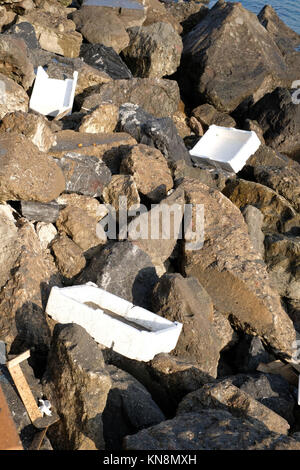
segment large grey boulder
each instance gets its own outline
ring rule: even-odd
[[[135,77],[149,77],[160,78],[167,75],[172,75],[177,69],[179,65],[183,46],[181,38],[169,23],[155,23],[148,26],[132,28],[128,31],[130,38],[130,44],[123,52],[124,59]]]
[[[221,1],[217,3],[194,29],[183,38],[184,45],[181,68],[181,78],[184,90],[192,98],[195,105],[204,99],[221,111],[232,112],[242,101],[251,96],[256,100],[286,81],[287,69],[282,55],[272,38],[260,23],[256,15],[246,10],[241,4]]]
[[[124,449],[129,450],[224,450],[243,450],[300,449],[300,443],[294,439],[277,433],[271,432],[263,425],[256,422],[255,424],[246,419],[234,417],[229,412],[221,410],[212,410],[211,409],[201,411],[197,413],[187,413],[142,431],[132,436],[127,436],[124,441]]]
[[[191,159],[189,154],[182,139],[178,133],[175,125],[171,118],[156,118],[137,105],[130,103],[126,103],[120,107],[119,116],[118,129],[129,134],[136,139],[137,142],[156,148],[164,155],[167,160],[173,163],[180,160],[184,160],[189,165],[191,165]]]

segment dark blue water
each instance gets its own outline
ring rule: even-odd
[[[300,34],[300,0],[241,0],[241,2],[245,8],[252,11],[257,14],[266,4],[272,5],[272,6],[277,13],[280,18],[292,29]],[[209,7],[213,6],[216,2],[216,0],[211,0]]]

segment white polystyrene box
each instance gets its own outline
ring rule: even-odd
[[[78,74],[76,70],[73,75],[73,79],[68,79],[62,80],[49,78],[43,67],[39,66],[37,72],[35,81],[29,105],[29,108],[46,116],[56,117],[62,115],[70,114],[72,110],[77,82]]]
[[[135,306],[131,303],[98,287],[92,283],[64,288],[52,287],[46,309],[47,314],[60,323],[75,323],[81,326],[99,343],[129,358],[141,361],[150,361],[157,353],[167,353],[175,348],[183,325],[177,322],[172,322],[141,307]],[[124,323],[119,319],[105,313],[102,309],[108,310],[141,327],[145,327],[151,331],[140,330],[131,325]],[[91,302],[101,307],[96,309],[84,303]]]
[[[239,172],[247,162],[248,158],[256,152],[260,146],[261,142],[254,131],[246,131],[233,128],[229,128],[211,125],[206,133],[190,151],[190,155],[195,163],[200,162],[204,160],[211,164],[218,166],[230,171]]]

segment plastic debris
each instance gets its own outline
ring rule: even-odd
[[[100,288],[96,284],[88,283],[83,285],[61,288],[53,287],[48,300],[46,311],[53,319],[61,323],[75,323],[81,326],[99,343],[129,358],[141,361],[150,361],[156,354],[170,352],[176,346],[183,324],[176,322],[172,322],[145,309],[134,305],[127,301]]]
[[[50,409],[51,408],[51,404],[49,400],[38,399],[40,404],[39,409],[42,413],[43,415],[52,416],[52,413]]]
[[[229,128],[211,125],[208,130],[193,148],[189,152],[194,162],[197,163],[203,161],[203,160],[215,166],[224,168],[226,170],[238,172],[244,167],[249,157],[257,151],[261,144],[259,139],[254,131],[244,131],[233,128]]]
[[[39,65],[29,105],[29,108],[46,116],[51,116],[58,119],[71,113],[73,105],[78,75],[77,71],[74,72],[73,79],[68,79],[62,80],[50,78],[43,68]]]

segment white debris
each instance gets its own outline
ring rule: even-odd
[[[204,160],[213,165],[218,166],[230,171],[239,172],[246,163],[249,157],[257,151],[261,144],[259,139],[254,131],[244,131],[233,128],[229,128],[211,125],[208,130],[189,153],[192,157],[192,160],[196,163]]]
[[[40,407],[39,405],[39,409],[42,413],[44,417],[44,414],[48,416],[52,416],[52,413],[50,409],[51,408],[51,404],[49,400],[47,400],[39,399]]]
[[[135,306],[131,303],[98,287],[92,283],[82,285],[63,288],[53,287],[48,300],[46,311],[53,319],[61,323],[75,323],[81,326],[99,343],[129,358],[146,362],[152,359],[156,354],[170,352],[176,346],[183,324],[176,322],[172,322],[143,308]]]
[[[57,117],[61,117],[70,113],[71,115],[73,104],[78,75],[77,71],[74,72],[73,79],[68,79],[62,80],[49,78],[47,74],[43,68],[39,65],[29,105],[30,109],[31,109],[47,116]]]

